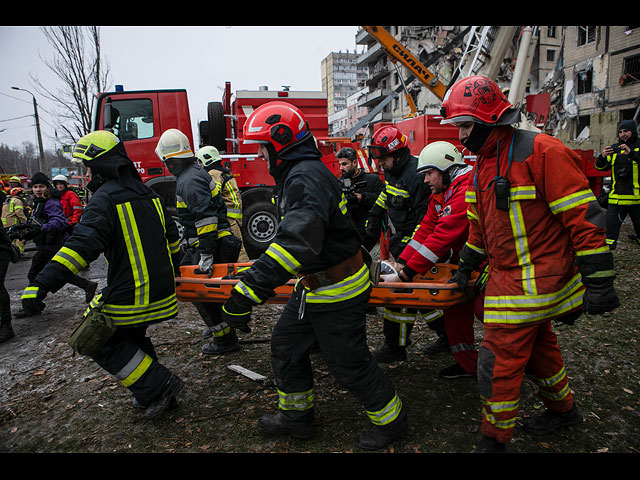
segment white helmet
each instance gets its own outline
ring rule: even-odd
[[[218,149],[212,146],[203,146],[196,152],[196,156],[202,163],[205,168],[211,167],[214,163],[222,160],[220,155]]]
[[[186,135],[177,129],[167,129],[161,136],[155,150],[156,155],[164,162],[168,160],[181,158],[186,159],[194,157],[189,141]]]
[[[417,170],[418,173],[434,168],[443,173],[453,166],[465,166],[466,164],[463,159],[462,155],[458,148],[446,141],[436,141],[424,147],[419,156]]]
[[[67,184],[68,184],[68,180],[67,177],[61,174],[59,174],[54,177],[53,176],[52,182],[56,183],[54,182],[58,181],[63,182]]]

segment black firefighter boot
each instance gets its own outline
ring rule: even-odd
[[[450,352],[450,348],[446,331],[444,325],[444,321],[443,316],[429,323],[429,328],[432,330],[438,335],[438,339],[432,344],[425,349],[425,355],[433,355],[442,353],[446,353]]]
[[[9,318],[4,318],[0,319],[0,343],[7,341],[15,337],[14,332],[12,328],[10,315]]]
[[[230,333],[219,337],[214,336],[212,342],[205,344],[202,348],[202,353],[208,355],[218,355],[233,352],[240,350],[240,345],[235,330]]]
[[[542,415],[528,419],[523,422],[523,429],[529,433],[536,435],[542,435],[547,434],[559,428],[578,424],[583,422],[583,417],[575,403],[570,410],[566,412],[554,412],[547,409]]]
[[[151,402],[146,408],[145,415],[147,418],[151,418],[177,406],[177,401],[176,396],[181,391],[184,386],[184,382],[180,378],[173,374],[170,377],[167,381],[160,392]]]
[[[409,428],[405,409],[403,408],[398,418],[389,424],[381,426],[377,425],[370,428],[361,433],[358,442],[358,446],[363,449],[370,450],[380,450],[385,448],[394,441],[402,437],[408,432]]]
[[[405,346],[393,346],[385,342],[382,347],[373,351],[372,355],[378,363],[386,364],[391,363],[398,361],[403,361],[407,359],[407,354]]]
[[[265,415],[259,419],[258,424],[262,429],[271,434],[278,435],[291,435],[296,438],[303,439],[309,438],[313,434],[314,412],[313,408],[303,412],[279,410],[278,413]]]

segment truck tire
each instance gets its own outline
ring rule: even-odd
[[[213,146],[221,152],[226,151],[226,123],[223,106],[221,102],[209,102],[207,106],[208,128],[208,135],[209,145]]]
[[[243,199],[243,213],[242,232],[245,249],[250,259],[258,258],[267,248],[273,239],[276,233],[278,223],[277,218],[276,208],[269,200],[261,199],[248,203]]]

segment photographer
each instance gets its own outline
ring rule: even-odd
[[[639,182],[640,143],[638,139],[637,124],[632,120],[625,120],[620,123],[618,129],[618,142],[604,148],[602,153],[596,158],[595,169],[602,171],[611,170],[612,188],[609,194],[606,217],[607,243],[612,250],[616,248],[617,241],[622,223],[628,214],[631,219],[635,233],[634,240],[640,244],[638,240],[640,233],[640,196],[638,192],[640,188]]]
[[[362,238],[363,244],[367,251],[371,250],[380,239],[377,237],[368,235],[365,231],[365,224],[369,211],[373,206],[380,193],[384,188],[383,182],[377,175],[365,172],[358,166],[356,150],[346,147],[336,153],[336,158],[338,159],[342,176],[338,179],[341,183],[343,192],[348,202],[347,207],[348,211],[356,226]]]

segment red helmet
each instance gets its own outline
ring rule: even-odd
[[[446,92],[441,109],[442,123],[456,123],[470,121],[491,125],[503,125],[518,122],[520,114],[507,99],[495,82],[487,77],[477,76],[471,76],[458,81]]]
[[[11,196],[15,196],[21,193],[25,191],[20,187],[14,187],[9,190],[9,193]]]
[[[244,143],[258,143],[262,144],[271,143],[277,153],[304,140],[311,135],[308,125],[301,111],[295,106],[289,103],[281,101],[272,101],[257,108],[248,118],[243,127],[244,137]]]
[[[384,157],[395,151],[407,146],[407,137],[395,127],[391,126],[386,126],[376,131],[368,147],[369,157],[373,159],[376,159]]]

